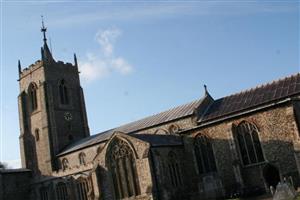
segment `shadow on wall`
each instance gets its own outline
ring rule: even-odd
[[[150,185],[157,185],[158,189],[147,186],[147,192],[134,199],[143,199],[143,195],[150,195],[157,196],[161,200],[188,199],[197,199],[201,198],[212,199],[237,196],[254,196],[265,192],[269,192],[269,187],[275,185],[277,181],[290,177],[295,188],[300,187],[299,174],[296,163],[293,146],[292,142],[273,140],[260,143],[262,150],[264,161],[244,165],[240,146],[230,140],[208,139],[212,146],[216,167],[216,171],[206,171],[202,169],[202,173],[200,173],[199,163],[196,158],[195,153],[195,139],[190,137],[184,137],[184,148],[180,147],[182,153],[179,164],[181,168],[183,184],[181,189],[170,189],[171,183],[164,182],[169,179],[163,179],[166,174],[160,173],[164,175],[157,178],[157,182]],[[81,172],[62,178],[46,176],[42,177],[40,182],[31,184],[31,189],[37,198],[32,199],[58,199],[58,197],[62,197],[79,200],[81,195],[86,195],[86,198],[113,199],[113,183],[110,172],[106,169],[98,165],[93,172]],[[171,138],[168,136],[146,135],[148,136],[139,136],[140,138],[145,137],[149,141],[165,142]],[[165,150],[171,151],[180,146],[166,146],[162,148]],[[160,167],[153,167],[151,173],[157,173]],[[178,142],[178,135],[170,140]],[[62,182],[66,184],[66,187],[58,187]],[[260,145],[257,142],[252,145]],[[152,149],[158,148],[153,145]],[[255,148],[248,146],[248,149]],[[141,180],[142,176],[137,178]],[[157,155],[153,154],[154,158]],[[159,192],[159,194],[154,193]]]
[[[273,186],[277,184],[285,178],[291,180],[295,188],[300,187],[299,172],[297,168],[293,143],[279,140],[271,140],[266,142],[256,143],[252,143],[253,147],[249,146],[247,148],[248,159],[252,159],[252,164],[251,161],[244,165],[245,155],[241,154],[244,151],[237,141],[214,139],[210,138],[209,141],[213,146],[214,158],[216,162],[217,168],[215,172],[203,172],[203,169],[199,169],[199,162],[197,162],[194,146],[195,140],[194,138],[189,137],[184,139],[185,141],[185,150],[187,154],[185,165],[188,167],[185,171],[185,176],[190,177],[187,183],[189,188],[193,191],[207,198],[223,198],[217,194],[222,194],[222,188],[223,190],[223,197],[255,196],[264,193],[270,193],[270,186]],[[255,146],[259,145],[262,147],[263,160],[259,161],[251,157],[254,155],[249,155],[252,152],[256,157]],[[213,182],[218,183],[219,179],[222,183],[213,185],[211,180],[210,183],[206,182],[212,178],[216,181]],[[215,196],[210,195],[213,189]],[[206,186],[210,184],[210,188]]]

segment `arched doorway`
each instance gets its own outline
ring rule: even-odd
[[[277,185],[280,181],[280,175],[278,169],[274,166],[270,164],[268,164],[264,167],[263,171],[263,175],[266,182],[268,186],[268,187],[273,186],[275,189]]]

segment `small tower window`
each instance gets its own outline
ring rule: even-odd
[[[63,170],[64,170],[68,169],[69,165],[69,163],[67,159],[65,157],[62,161],[62,166]]]
[[[59,86],[59,90],[60,100],[61,104],[69,104],[68,92],[67,88],[65,84],[65,81],[63,80],[61,80]]]
[[[32,82],[29,86],[29,90],[28,90],[30,101],[30,106],[32,111],[36,110],[37,108],[37,86],[33,83]]]
[[[35,137],[36,141],[39,141],[40,137],[39,133],[39,129],[35,129]]]
[[[86,163],[86,156],[84,152],[81,152],[79,155],[79,161],[80,165],[85,165]]]

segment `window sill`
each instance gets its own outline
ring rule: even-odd
[[[267,163],[267,161],[261,161],[263,162],[253,163],[248,165],[244,165],[241,167],[246,168],[250,168],[258,166],[263,165]]]
[[[32,116],[40,112],[41,112],[41,111],[37,109],[38,110],[35,110],[31,112],[31,116]]]
[[[61,104],[61,103],[57,106],[61,109],[72,110],[73,108],[72,104],[71,103],[67,104]]]

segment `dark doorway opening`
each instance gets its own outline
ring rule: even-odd
[[[275,166],[268,164],[264,167],[263,171],[263,175],[266,182],[268,186],[268,187],[273,186],[275,189],[277,185],[280,181],[280,175],[278,170]]]

